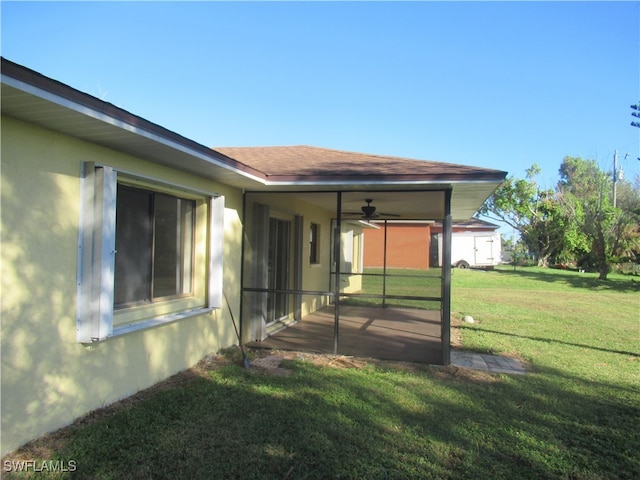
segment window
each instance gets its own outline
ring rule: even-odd
[[[310,258],[310,264],[316,264],[320,263],[319,256],[319,241],[320,225],[313,223],[311,223],[310,228]]]
[[[153,302],[155,300],[192,294],[192,276],[193,266],[195,201],[170,195],[126,186],[118,184],[117,191],[116,214],[114,307],[120,308],[136,304]]]
[[[86,163],[82,179],[82,201],[78,255],[77,310],[77,340],[82,343],[100,341],[109,337],[181,320],[222,306],[222,271],[224,224],[224,197],[189,190],[181,186],[159,184],[155,179],[142,179],[129,174],[120,176],[113,168]]]

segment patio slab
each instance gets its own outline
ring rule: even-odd
[[[440,312],[407,308],[397,308],[365,307],[340,305],[338,354],[342,355],[375,358],[387,360],[417,362],[435,364],[441,363],[442,357]],[[297,323],[261,341],[247,343],[248,347],[288,350],[296,350],[330,354],[334,354],[334,308],[330,306],[310,314]]]
[[[518,360],[511,358],[473,352],[456,350],[452,350],[450,356],[451,364],[459,367],[487,371],[493,373],[520,374],[525,374],[525,370],[522,364]]]

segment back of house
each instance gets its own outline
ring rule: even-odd
[[[194,365],[205,356],[243,341],[260,340],[345,296],[361,291],[364,231],[372,215],[443,223],[449,232],[452,219],[469,219],[506,176],[506,172],[477,167],[304,146],[210,148],[104,101],[2,58],[1,80],[2,174],[0,179],[2,243],[0,258],[2,290],[1,317],[1,454],[65,425],[97,408],[129,396]],[[446,266],[437,289],[442,336],[435,342],[443,365],[449,364],[450,292]],[[342,353],[339,334],[340,308],[330,317],[333,353]]]

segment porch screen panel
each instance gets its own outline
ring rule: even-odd
[[[251,257],[252,265],[252,274],[250,280],[249,286],[253,288],[268,288],[269,228],[270,211],[269,206],[257,203],[253,207],[252,237],[251,241],[252,253]],[[266,336],[267,310],[267,293],[253,292],[248,294],[249,316],[249,323],[248,334],[251,340],[263,340]]]

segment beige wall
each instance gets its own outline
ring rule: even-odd
[[[155,179],[225,196],[224,284],[234,310],[239,310],[241,215],[242,196],[240,191],[12,119],[2,116],[1,241],[2,282],[1,315],[1,374],[2,454],[6,453],[29,440],[68,424],[89,411],[130,395],[194,364],[207,354],[237,343],[227,308],[160,327],[128,334],[87,346],[76,342],[76,293],[80,196],[80,174],[82,162],[97,162]]]

